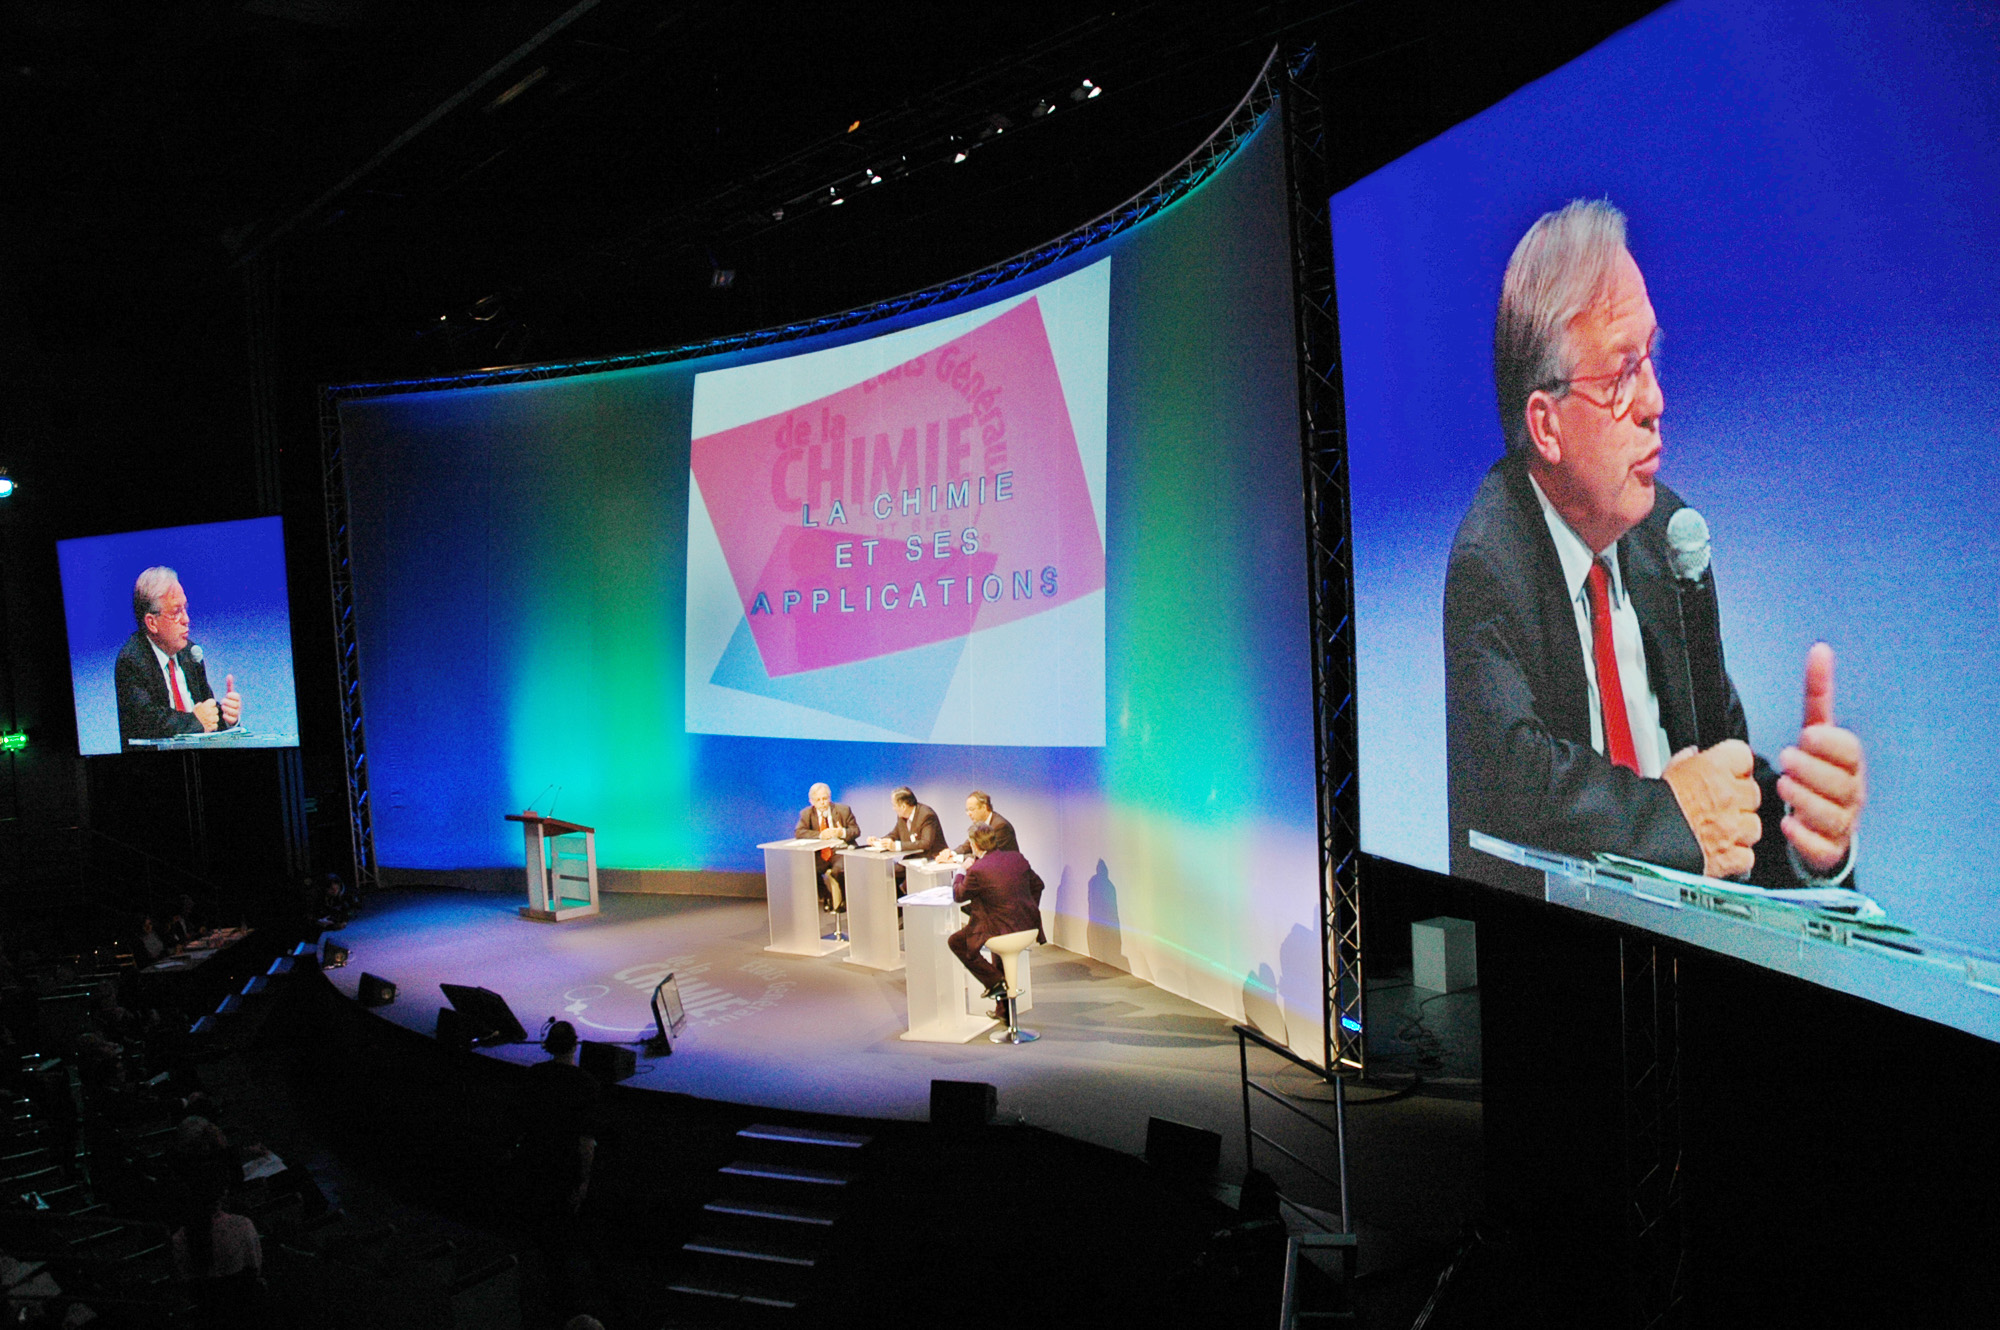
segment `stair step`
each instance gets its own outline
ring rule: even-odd
[[[667,1286],[670,1292],[744,1304],[784,1309],[796,1308],[796,1299],[787,1298],[767,1288],[742,1286],[731,1281],[700,1278],[688,1278]]]
[[[706,1203],[703,1208],[711,1213],[819,1226],[831,1226],[836,1220],[836,1215],[804,1206],[790,1205],[782,1202],[725,1198]]]
[[[781,1164],[739,1160],[721,1168],[718,1172],[728,1175],[829,1186],[844,1186],[854,1181],[857,1175],[848,1172],[799,1164]]]
[[[739,1138],[846,1149],[859,1149],[869,1144],[872,1138],[868,1136],[813,1128],[764,1124],[752,1124],[735,1133]]]
[[[780,1250],[741,1238],[712,1235],[702,1235],[683,1244],[682,1251],[795,1267],[810,1268],[817,1264],[816,1257]]]

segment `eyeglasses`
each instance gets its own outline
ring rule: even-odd
[[[167,621],[187,622],[189,617],[188,607],[184,604],[179,607],[170,611],[164,608],[150,612],[148,616]]]
[[[1539,390],[1551,392],[1566,390],[1575,391],[1576,385],[1592,383],[1611,383],[1611,390],[1603,401],[1581,392],[1575,394],[1593,405],[1609,411],[1614,419],[1623,419],[1629,413],[1636,398],[1642,370],[1649,362],[1653,363],[1656,380],[1658,372],[1656,359],[1662,340],[1662,331],[1656,328],[1650,338],[1645,353],[1636,355],[1627,352],[1619,370],[1609,374],[1553,379],[1539,386]]]

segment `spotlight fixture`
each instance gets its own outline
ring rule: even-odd
[[[15,490],[16,484],[4,467],[0,467],[0,498],[9,497]]]
[[[883,181],[883,177],[872,168],[869,168],[867,183],[871,185],[880,185]]]
[[[1044,97],[1037,102],[1031,113],[1036,118],[1044,117],[1052,112],[1056,108]]]
[[[968,160],[968,153],[962,148],[955,153],[953,160],[954,164],[962,163]]]
[[[844,197],[840,194],[837,188],[829,188],[831,206],[841,206],[845,201]]]
[[[781,206],[772,209],[770,213],[771,220],[774,222],[783,222],[785,215],[785,209]]]
[[[1082,82],[1081,86],[1086,90],[1086,99],[1093,99],[1101,95],[1102,89],[1093,83],[1090,79],[1086,78]]]

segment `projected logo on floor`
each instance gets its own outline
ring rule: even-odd
[[[936,733],[964,721],[950,713],[953,685],[977,667],[1071,679],[1078,699],[1048,743],[1102,743],[1102,595],[1107,576],[1100,510],[1103,478],[1101,333],[1109,271],[1075,274],[968,328],[966,317],[870,343],[699,376],[691,454],[689,586],[690,730],[725,733],[799,733],[804,737],[876,737],[784,726],[765,699],[935,742],[965,742],[975,736]],[[1091,597],[1092,614],[1063,615]]]
[[[732,966],[719,966],[684,955],[624,968],[610,976],[616,985],[638,994],[642,1004],[668,972],[675,974],[682,1001],[692,1026],[712,1027],[737,1021],[773,1007],[790,994],[796,984],[779,966],[757,958]],[[609,1032],[636,1034],[649,1032],[651,1026],[606,1025],[590,1018],[589,1012],[595,1007],[614,1007],[620,1011],[630,1010],[631,994],[621,992],[613,1003],[611,987],[595,984],[573,988],[564,994],[564,1010],[574,1023]]]

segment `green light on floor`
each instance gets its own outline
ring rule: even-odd
[[[0,752],[12,753],[24,750],[27,745],[27,736],[24,731],[0,734]]]

